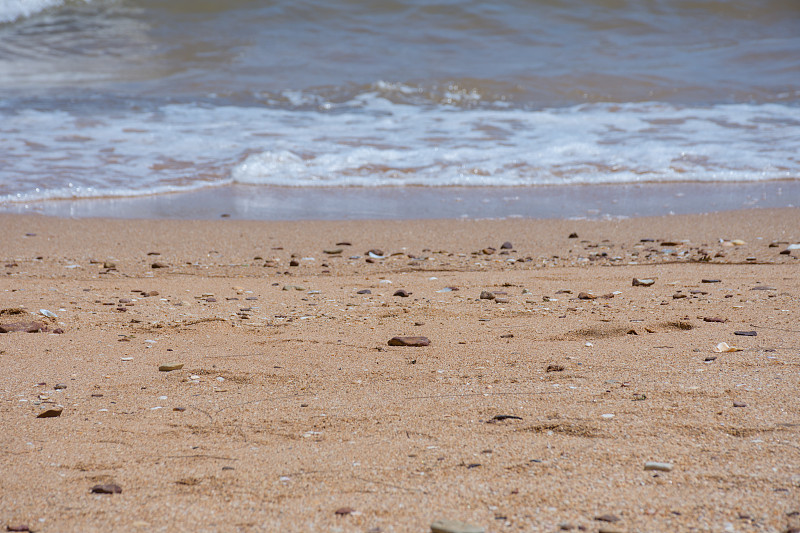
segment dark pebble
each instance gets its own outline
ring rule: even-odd
[[[585,300],[592,300],[598,298],[594,295],[586,292],[580,292],[578,295],[578,299]]]
[[[503,243],[500,248],[506,250],[514,249],[513,248],[513,246],[511,242],[507,241]]]
[[[46,418],[57,417],[61,416],[63,410],[60,408],[53,408],[43,411],[38,414],[36,418]]]
[[[393,346],[405,346],[418,347],[427,346],[430,344],[430,340],[426,337],[420,336],[411,336],[407,337],[394,337],[388,341],[388,345]]]
[[[289,264],[290,267],[296,267],[300,265],[299,261],[295,260],[291,260]]]
[[[495,295],[491,292],[487,291],[482,291],[480,294],[479,298],[482,299],[491,299],[489,300],[495,299]]]
[[[579,238],[577,233],[574,232],[570,234],[568,238],[572,239],[575,238]]]
[[[372,294],[370,289],[364,289],[362,290],[357,291],[357,294]]]
[[[743,402],[734,401],[733,403],[733,407],[737,407],[742,408],[747,407],[747,404]]]
[[[757,332],[755,331],[734,331],[734,335],[743,336],[757,336]]]
[[[716,279],[701,279],[701,283],[720,283],[721,281],[722,280]]]
[[[546,372],[560,372],[565,370],[565,366],[558,364],[549,364],[546,368]]]
[[[719,323],[723,323],[727,322],[727,319],[725,319],[717,317],[704,317],[703,320],[704,322]]]
[[[393,295],[393,296],[404,297],[408,297],[412,294],[407,291],[402,289],[398,289]]]
[[[63,383],[57,383],[54,387],[55,390],[63,390],[67,388],[67,385]]]
[[[153,269],[168,268],[169,264],[162,262],[158,261],[151,264],[151,268]]]
[[[18,524],[14,524],[16,525],[7,525],[6,527],[6,531],[11,532],[31,532],[30,528],[26,525]]]
[[[122,492],[121,486],[114,484],[100,484],[93,486],[90,490],[91,493],[102,494],[118,494]]]
[[[355,512],[355,509],[354,509],[350,507],[343,507],[335,510],[335,514],[338,515],[342,516],[349,515]]]
[[[501,335],[500,338],[512,338],[515,336],[512,334],[503,334],[505,335]]]

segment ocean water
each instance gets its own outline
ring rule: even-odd
[[[713,194],[715,183],[730,193],[763,184],[771,193],[769,205],[800,205],[800,3],[795,0],[530,0],[488,1],[352,0],[275,2],[247,0],[0,0],[0,210],[48,210],[55,200],[91,204],[92,199],[162,198],[169,194],[197,191],[239,198],[292,198],[328,190],[346,206],[347,190],[360,199],[367,188],[376,201],[397,191],[424,190],[444,198],[448,189],[493,191],[508,188],[549,191],[555,199],[614,185],[624,189],[671,184],[703,184],[703,194]],[[303,217],[314,218],[314,206],[300,201]]]

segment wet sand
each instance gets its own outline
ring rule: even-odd
[[[800,277],[798,273],[800,209],[762,210],[607,221],[491,220],[288,222],[72,219],[0,214],[3,272],[0,323],[38,322],[45,332],[0,334],[0,472],[0,524],[40,531],[428,531],[436,519],[460,520],[493,531],[784,531],[800,527]],[[428,347],[389,346],[394,336],[427,337]],[[96,485],[117,485],[121,494],[92,494]],[[668,463],[666,470],[645,470],[647,462]],[[159,371],[167,363],[183,364],[179,370]],[[723,342],[739,351],[716,351]],[[60,416],[36,418],[54,408]]]

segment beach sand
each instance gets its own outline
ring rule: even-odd
[[[800,254],[800,208],[601,221],[480,220],[308,222],[113,220],[0,215],[2,263],[0,324],[38,322],[47,331],[0,333],[0,526],[43,531],[428,531],[436,519],[460,520],[493,531],[784,531],[800,527]],[[394,336],[425,336],[429,346],[389,346]],[[95,494],[92,487],[114,484],[122,493]],[[664,470],[645,470],[647,462],[670,463]],[[721,342],[741,351],[715,352]],[[183,364],[179,370],[159,371],[167,363]],[[36,417],[54,408],[61,416]],[[633,286],[634,277],[655,283]]]

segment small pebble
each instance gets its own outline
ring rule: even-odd
[[[343,507],[335,510],[335,514],[338,515],[343,516],[353,514],[356,510],[350,507]]]
[[[482,527],[460,521],[447,519],[440,519],[433,522],[430,527],[432,533],[485,533],[485,529]]]
[[[597,516],[596,515],[595,520],[604,522],[613,523],[620,521],[620,519],[618,516],[611,514],[602,514],[604,515]]]
[[[748,406],[747,405],[747,404],[743,402],[738,401],[734,401],[733,403],[733,407],[743,408]]]
[[[632,282],[632,286],[650,286],[654,284],[655,280],[651,279],[647,279],[633,278]]]
[[[118,494],[122,492],[121,486],[114,484],[100,484],[93,486],[90,490],[91,493],[102,494]]]
[[[164,262],[157,261],[151,264],[151,268],[154,269],[168,268],[169,266],[168,264]]]
[[[393,295],[393,296],[404,297],[408,297],[412,294],[407,291],[402,289],[398,289]]]
[[[422,336],[415,336],[401,337],[397,336],[399,337],[394,337],[388,341],[388,345],[393,346],[405,346],[418,347],[427,346],[430,344],[430,340],[426,337]]]
[[[487,291],[482,291],[480,294],[479,299],[487,299],[491,300],[495,299],[495,297],[494,293]]]
[[[585,292],[580,292],[578,295],[578,299],[585,300],[593,300],[597,298],[598,297],[593,294]]]
[[[36,418],[43,418],[60,417],[63,411],[63,408],[52,408],[43,411],[38,414]]]
[[[158,367],[159,371],[166,372],[182,369],[184,365],[183,363],[172,362],[163,364]]]
[[[646,462],[644,466],[644,471],[662,471],[667,472],[672,471],[673,467],[672,463],[656,462]]]
[[[757,336],[757,332],[755,331],[734,331],[734,335],[743,336]]]

